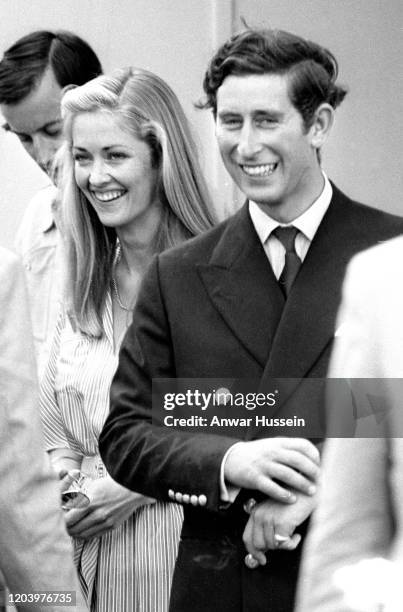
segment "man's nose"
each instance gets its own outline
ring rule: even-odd
[[[244,158],[251,158],[261,151],[262,146],[257,132],[251,124],[245,123],[242,127],[239,140],[238,147],[238,151],[240,155]]]

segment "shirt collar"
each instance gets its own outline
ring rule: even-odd
[[[307,210],[289,224],[282,224],[270,217],[253,201],[249,201],[249,212],[253,225],[263,245],[270,235],[278,226],[291,225],[295,226],[298,230],[304,234],[309,241],[312,241],[319,226],[331,202],[333,191],[329,180],[326,175],[322,172],[324,179],[324,187],[320,195]]]

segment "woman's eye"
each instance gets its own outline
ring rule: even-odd
[[[73,155],[73,158],[75,162],[80,163],[84,162],[84,161],[88,160],[88,156],[84,155],[86,154],[79,153],[77,153]]]
[[[119,160],[124,159],[126,158],[126,154],[122,152],[110,152],[108,155],[109,159],[113,161],[114,160]]]

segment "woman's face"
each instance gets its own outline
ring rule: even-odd
[[[138,231],[144,228],[144,224],[150,226],[158,224],[161,210],[158,195],[159,169],[152,167],[150,147],[129,132],[122,129],[118,116],[102,110],[78,114],[73,120],[72,138],[75,179],[77,184],[94,208],[102,224],[124,231]]]

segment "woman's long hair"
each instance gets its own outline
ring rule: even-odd
[[[101,110],[107,110],[122,118],[123,124],[136,137],[150,146],[152,165],[159,168],[159,196],[163,212],[152,248],[155,253],[175,245],[212,227],[214,222],[210,199],[198,160],[195,146],[185,114],[175,94],[163,80],[154,74],[145,70],[128,68],[114,72],[111,76],[101,76],[79,87],[69,90],[62,99],[62,107],[66,140],[62,175],[63,202],[62,206],[67,268],[66,279],[66,293],[69,315],[75,325],[83,332],[91,336],[100,336],[103,332],[102,317],[106,296],[110,286],[117,239],[115,229],[103,225],[89,202],[75,182],[72,149],[72,127],[75,116],[80,113]]]

